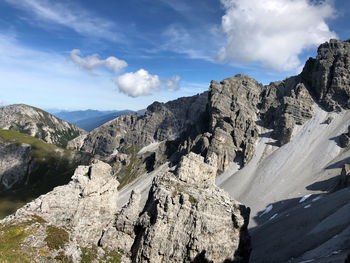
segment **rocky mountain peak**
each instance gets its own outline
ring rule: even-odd
[[[192,185],[200,187],[210,186],[214,185],[217,172],[217,168],[205,163],[204,158],[191,152],[187,155],[183,157],[176,169],[175,174],[178,179],[183,182]]]
[[[350,63],[350,41],[342,41],[333,39],[321,45],[318,49],[318,54],[316,58],[309,58],[300,76],[305,80],[311,92],[315,95],[317,100],[328,110],[331,111],[342,108],[346,109],[350,109],[350,71],[349,67]]]

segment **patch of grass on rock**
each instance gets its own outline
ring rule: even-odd
[[[0,263],[10,262],[13,263],[28,263],[32,261],[21,249],[21,244],[22,240],[30,234],[30,231],[26,229],[29,223],[22,223],[20,224],[16,224],[10,225],[0,226]]]
[[[57,250],[64,247],[65,245],[69,240],[69,233],[63,229],[52,225],[49,225],[47,228],[46,233],[47,231],[47,236],[45,239],[46,242],[48,247],[51,249],[53,249]]]
[[[81,250],[82,251],[81,258],[81,263],[91,263],[97,259],[97,247],[95,246],[91,246],[93,247],[82,247]]]

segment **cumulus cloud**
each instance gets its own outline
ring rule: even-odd
[[[116,57],[111,56],[104,60],[99,59],[99,58],[98,54],[94,54],[89,56],[87,56],[84,58],[80,56],[80,51],[79,49],[75,49],[70,52],[70,58],[76,65],[92,74],[93,74],[93,70],[97,67],[103,66],[114,71],[116,73],[120,72],[123,69],[128,65],[126,61],[117,59]]]
[[[335,13],[331,0],[327,1],[289,0],[220,0],[225,9],[225,14],[222,18],[222,22],[221,27],[227,38],[226,46],[220,49],[218,53],[218,59],[222,62],[239,62],[243,63],[256,62],[261,62],[264,66],[281,71],[288,71],[295,70],[301,66],[299,56],[304,50],[318,45],[323,42],[327,41],[331,38],[336,38],[336,34],[330,30],[326,22],[327,19],[334,17]]]
[[[175,76],[171,78],[165,79],[160,79],[158,75],[151,75],[147,70],[141,69],[136,72],[132,72],[122,75],[117,78],[116,83],[120,91],[126,94],[131,97],[136,97],[140,96],[149,95],[155,91],[159,91],[162,87],[168,89],[179,89],[179,83],[180,78],[179,76]]]

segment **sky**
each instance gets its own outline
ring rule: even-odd
[[[332,38],[345,40],[350,38],[350,1],[346,0],[178,0],[130,0],[126,1],[98,0],[0,0],[0,105],[23,103],[46,109],[61,109],[70,110],[93,109],[104,110],[143,109],[154,101],[164,102],[184,96],[190,96],[207,90],[211,80],[221,80],[239,74],[249,75],[264,84],[282,79],[299,73],[308,57],[315,57],[318,45]]]

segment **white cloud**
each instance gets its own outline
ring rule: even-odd
[[[302,65],[298,57],[304,50],[318,45],[332,38],[336,38],[336,34],[330,30],[325,20],[334,17],[335,11],[330,0],[322,1],[317,3],[304,0],[221,0],[226,12],[222,19],[222,29],[227,38],[226,46],[220,49],[218,53],[218,59],[222,62],[238,62],[242,63],[257,62],[261,63],[266,67],[282,71],[288,71],[295,70]]]
[[[171,78],[162,80],[158,75],[151,75],[147,70],[141,69],[136,72],[132,72],[122,75],[117,78],[116,83],[118,87],[121,92],[126,94],[131,97],[136,97],[140,96],[151,95],[155,91],[159,91],[163,87],[167,89],[175,89],[175,90],[179,88],[179,84],[180,76],[175,76]]]
[[[8,3],[32,15],[38,20],[61,25],[72,29],[81,35],[97,37],[114,41],[119,41],[122,37],[116,33],[113,29],[114,26],[112,22],[102,18],[100,18],[81,7],[72,4],[68,2],[64,3],[62,1],[38,0],[4,0]]]
[[[120,60],[113,56],[111,56],[104,60],[99,59],[99,58],[98,54],[94,54],[89,56],[83,57],[79,56],[80,52],[80,50],[79,49],[75,49],[70,52],[70,58],[76,65],[92,74],[94,69],[97,67],[103,66],[114,71],[116,73],[120,72],[122,69],[128,66],[127,62],[123,60]]]

